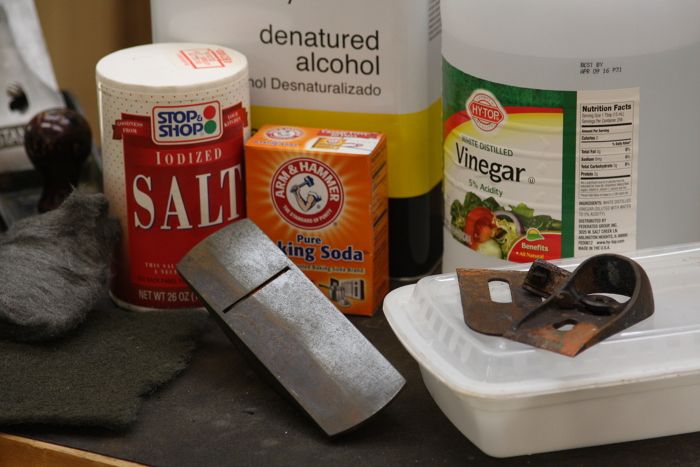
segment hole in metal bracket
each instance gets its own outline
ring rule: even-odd
[[[607,297],[610,299],[614,300],[618,303],[623,304],[627,302],[630,298],[629,296],[619,294],[609,293],[594,293],[587,295],[590,297]]]
[[[567,332],[571,331],[578,323],[574,320],[572,319],[568,319],[554,324],[553,327],[557,330],[561,332]]]
[[[496,303],[512,303],[512,298],[510,286],[508,282],[501,280],[497,279],[493,279],[488,282],[489,289],[490,295],[491,300]]]
[[[598,316],[609,316],[619,311],[630,298],[624,295],[607,293],[592,293],[581,298],[578,307],[580,310]]]

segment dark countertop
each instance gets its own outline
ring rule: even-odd
[[[150,397],[144,404],[137,423],[128,432],[119,433],[79,430],[15,429],[14,434],[146,464],[166,466],[263,465],[326,465],[339,466],[378,465],[463,465],[622,466],[700,465],[700,433],[506,459],[491,458],[480,451],[451,424],[436,405],[424,386],[416,363],[398,341],[380,312],[374,318],[350,318],[353,322],[397,368],[407,380],[406,387],[387,408],[359,429],[338,439],[330,440],[312,423],[262,381],[212,321],[207,329],[188,369],[176,379]]]

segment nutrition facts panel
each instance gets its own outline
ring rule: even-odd
[[[580,156],[579,162],[582,195],[585,195],[589,188],[593,188],[589,194],[593,196],[605,195],[594,188],[595,183],[587,183],[586,180],[603,180],[615,178],[625,178],[630,179],[632,175],[632,159],[634,128],[634,102],[621,102],[610,104],[579,104],[579,110],[581,131],[579,136]],[[628,185],[628,192],[632,194],[629,180],[623,185]]]
[[[613,250],[629,250],[635,248],[636,199],[636,173],[639,94],[638,89],[613,91],[587,91],[578,93],[577,112],[576,169],[577,178],[575,254],[582,256]]]

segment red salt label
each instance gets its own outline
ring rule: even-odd
[[[114,126],[114,138],[123,140],[125,180],[127,210],[125,239],[127,256],[118,264],[112,292],[119,300],[139,307],[152,308],[182,308],[203,306],[176,272],[175,266],[193,246],[219,229],[245,216],[243,164],[243,130],[247,122],[246,112],[239,104],[222,110],[221,117],[215,120],[222,127],[211,130],[222,133],[219,139],[193,144],[158,144],[154,142],[158,124],[156,111],[149,116],[123,114]],[[209,111],[209,106],[203,106],[203,111]],[[208,121],[215,121],[210,114]],[[173,117],[172,123],[180,121]]]

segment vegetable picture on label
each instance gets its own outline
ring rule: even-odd
[[[450,228],[453,238],[479,253],[501,259],[513,260],[514,256],[520,256],[524,250],[548,252],[552,246],[553,235],[558,241],[562,226],[561,221],[548,215],[535,215],[534,210],[523,203],[506,207],[502,206],[492,197],[482,199],[473,192],[467,192],[463,201],[453,199],[450,210]]]

